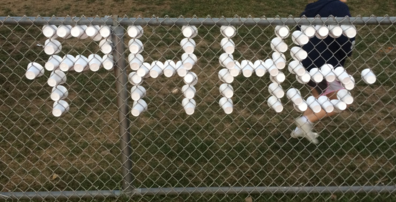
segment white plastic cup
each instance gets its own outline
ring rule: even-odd
[[[88,61],[89,69],[94,72],[97,72],[100,68],[102,64],[102,60],[101,56],[100,56],[96,54],[90,54],[87,59],[88,59]]]
[[[303,65],[302,65],[300,61],[294,60],[289,63],[288,68],[290,73],[295,74],[301,77],[302,76],[307,72]]]
[[[136,74],[143,78],[150,76],[151,65],[148,63],[144,63],[137,69],[136,73],[138,73]]]
[[[282,112],[283,111],[283,107],[281,102],[278,98],[274,96],[270,96],[267,101],[268,106],[272,108],[278,113]]]
[[[32,62],[28,64],[26,73],[25,75],[27,79],[32,80],[43,75],[44,75],[45,71],[43,67],[39,63],[33,62]]]
[[[128,59],[130,67],[132,70],[136,70],[143,64],[144,60],[143,56],[140,54],[134,54],[132,53],[128,55]]]
[[[261,60],[257,60],[254,62],[254,66],[253,67],[255,72],[258,77],[260,77],[264,76],[267,70],[266,69],[264,63],[265,65],[265,62]]]
[[[345,110],[347,108],[347,104],[344,102],[340,100],[336,99],[333,99],[329,101],[333,104],[334,108],[334,110],[337,114],[338,113]]]
[[[246,60],[242,60],[241,65],[242,71],[242,75],[243,73],[244,77],[248,78],[252,76],[253,72],[255,71],[254,66],[254,64],[250,61]]]
[[[185,97],[189,99],[193,99],[196,93],[196,90],[194,86],[190,85],[185,85],[182,87],[182,91]]]
[[[176,66],[175,64],[175,68],[179,77],[183,77],[190,71],[186,69],[183,65],[182,61],[177,61]]]
[[[133,86],[131,89],[131,96],[132,100],[136,101],[145,97],[146,93],[146,89],[142,86]]]
[[[290,30],[288,26],[286,25],[277,25],[275,28],[275,35],[280,38],[284,39],[288,37],[290,33]]]
[[[72,37],[71,32],[72,26],[70,25],[60,25],[57,30],[57,36],[61,37],[62,38],[67,39]]]
[[[341,27],[338,25],[328,25],[329,33],[329,35],[333,38],[338,38],[342,35],[343,31]]]
[[[229,69],[231,69],[235,66],[235,62],[232,54],[224,53],[222,53],[219,58],[219,61],[220,65]]]
[[[282,69],[284,69],[286,65],[286,58],[284,54],[277,52],[273,52],[272,56],[272,60],[274,61],[276,67],[281,70]]]
[[[306,102],[311,110],[315,113],[319,113],[321,110],[321,106],[317,100],[314,96],[309,96],[306,101]]]
[[[352,75],[349,75],[350,79],[351,77],[351,82],[350,82],[346,84],[341,84],[343,85],[345,89],[349,90],[349,91],[355,88],[355,81]]]
[[[85,31],[87,35],[88,36],[92,38],[96,38],[97,35],[100,35],[99,31],[100,29],[101,28],[97,25],[89,25]]]
[[[236,28],[233,26],[221,26],[220,29],[221,34],[225,37],[227,38],[231,38],[235,36],[236,34]]]
[[[341,25],[341,27],[343,31],[343,35],[349,38],[354,38],[356,36],[357,32],[357,30],[355,26],[351,25]]]
[[[75,59],[75,62],[73,67],[76,72],[81,72],[85,71],[89,69],[88,62],[88,58],[84,57],[86,56],[81,55],[77,55]]]
[[[265,68],[268,73],[272,76],[274,76],[278,75],[279,71],[274,62],[272,59],[267,59],[266,61],[265,59],[264,66]]]
[[[234,67],[230,69],[228,69],[230,74],[234,77],[235,77],[241,74],[242,70],[241,65],[238,61],[234,61]]]
[[[320,25],[316,25],[315,27],[316,31],[316,34],[315,34],[317,38],[322,39],[328,38],[326,37],[329,35],[329,31],[328,27],[323,25],[324,26]]]
[[[309,41],[309,37],[302,32],[298,30],[297,30],[292,33],[292,41],[296,44],[300,46],[306,45]]]
[[[272,50],[282,53],[286,52],[288,48],[287,44],[280,38],[278,37],[276,37],[272,39],[271,42],[270,47],[271,45]]]
[[[146,111],[147,111],[148,105],[147,107],[147,103],[142,99],[138,99],[140,100],[134,101],[131,111],[131,114],[136,117],[137,117],[142,113]]]
[[[112,43],[111,40],[107,39],[103,39],[99,42],[99,46],[102,53],[107,54],[111,53],[113,49]]]
[[[182,26],[182,30],[183,36],[189,38],[193,38],[197,36],[198,32],[198,30],[196,26]]]
[[[278,98],[280,98],[284,97],[285,94],[281,86],[282,85],[280,85],[277,83],[271,83],[268,88],[270,94]]]
[[[112,55],[104,55],[102,59],[102,64],[105,69],[110,71],[111,70],[114,68],[114,60]]]
[[[314,37],[316,32],[315,28],[313,26],[309,25],[302,25],[301,28],[302,32],[307,36],[310,38]]]
[[[223,38],[221,41],[221,46],[223,49],[225,53],[230,54],[234,53],[235,49],[235,44],[233,40],[229,38]]]
[[[137,54],[143,52],[144,48],[143,43],[138,39],[131,39],[128,43],[128,45],[129,49],[132,54]]]
[[[295,60],[302,61],[307,58],[308,54],[306,51],[299,47],[295,46],[290,49],[290,54]]]
[[[183,79],[185,84],[189,85],[193,85],[192,86],[197,84],[198,80],[198,76],[193,72],[188,72],[184,77]]]
[[[227,83],[224,83],[220,85],[219,90],[220,94],[225,97],[227,98],[231,98],[234,94],[234,90],[232,86],[231,85]]]
[[[52,113],[55,117],[59,117],[63,115],[64,114],[69,111],[69,107],[70,108],[68,103],[67,102],[63,100],[58,100],[60,101],[55,101],[53,105],[53,108]]]
[[[336,77],[336,76],[333,71],[334,71],[334,67],[330,64],[324,64],[320,69],[320,71],[326,80],[327,82],[331,82],[335,81]]]
[[[88,36],[85,31],[86,31],[87,27],[86,25],[78,25],[74,26],[71,30],[71,35],[76,38],[83,39],[89,38],[88,37]]]
[[[47,82],[49,86],[54,87],[60,84],[62,84],[66,82],[67,78],[66,79],[66,75],[63,71],[57,70],[53,71],[50,75],[50,77],[49,77]]]
[[[295,105],[299,105],[303,103],[304,101],[299,90],[295,88],[290,88],[287,92],[286,94],[287,98],[291,100]]]
[[[142,27],[138,25],[137,26],[135,25],[131,26],[128,26],[127,31],[128,35],[133,38],[140,38],[143,34],[144,32]]]
[[[340,67],[335,68],[335,70],[333,71],[337,78],[342,84],[346,84],[350,82],[351,82],[351,77],[350,79],[349,75],[343,67],[339,66]]]
[[[58,40],[52,39],[47,39],[45,42],[44,47],[44,51],[47,55],[51,55],[59,53],[62,49],[62,45],[61,44]]]
[[[301,76],[296,75],[296,79],[299,83],[303,84],[307,84],[311,79],[311,77],[309,73],[307,72]]]
[[[219,79],[223,82],[228,83],[232,83],[234,81],[234,77],[230,74],[229,70],[224,68],[225,69],[221,69],[218,74]]]
[[[190,70],[191,70],[194,65],[196,64],[197,60],[197,56],[194,54],[189,54],[186,53],[182,54],[182,62],[185,69]]]
[[[320,68],[313,68],[309,71],[310,77],[311,75],[311,80],[315,82],[316,83],[321,83],[319,82],[323,81],[324,78],[322,74],[319,69]]]
[[[342,101],[346,103],[348,105],[352,104],[354,100],[354,99],[349,91],[345,89],[342,89],[337,92],[337,98]]]
[[[186,114],[191,115],[194,113],[196,107],[196,103],[194,99],[192,99],[184,98],[182,101],[182,106],[184,107]]]
[[[42,28],[42,32],[45,37],[50,38],[55,38],[57,37],[56,32],[57,34],[57,27],[54,25],[44,25]]]
[[[110,37],[111,33],[111,28],[109,26],[105,25],[104,25],[102,26],[101,26],[99,31],[100,35],[104,38],[106,38]]]
[[[59,69],[65,72],[73,70],[74,63],[76,59],[74,56],[68,54],[64,56],[59,66]]]
[[[363,80],[366,84],[372,84],[376,82],[376,77],[374,73],[371,71],[373,70],[371,70],[367,68],[368,69],[364,69],[361,73],[361,76]]]
[[[140,85],[143,81],[143,78],[136,74],[138,73],[135,72],[131,72],[128,76],[128,80],[131,84],[136,86]]]
[[[170,60],[166,60],[164,64],[164,67],[163,72],[165,76],[165,77],[169,78],[173,76],[174,74],[175,76],[176,70],[176,65],[174,61]]]
[[[274,83],[276,83],[280,84],[284,82],[286,78],[286,77],[284,73],[280,71],[276,76],[270,76],[270,80]]]
[[[45,64],[45,69],[49,71],[52,71],[58,69],[61,62],[62,62],[62,58],[60,56],[56,55],[51,55],[53,56],[50,56],[48,60]]]
[[[319,96],[317,100],[326,113],[330,113],[334,111],[334,107],[333,104],[332,104],[327,96]]]
[[[51,94],[50,96],[53,101],[56,101],[66,99],[68,95],[68,90],[62,85],[58,85],[56,86],[52,89]]]
[[[232,99],[226,97],[222,97],[219,101],[219,104],[222,109],[223,109],[226,114],[231,114],[233,111],[233,103]]]
[[[182,40],[180,44],[184,51],[188,54],[192,54],[194,51],[196,44],[194,40],[190,38],[186,38],[182,39]]]
[[[163,74],[164,64],[162,62],[158,61],[153,61],[151,64],[150,70],[149,74],[151,78],[156,78]]]
[[[293,105],[294,109],[299,112],[305,112],[308,108],[308,106],[304,100],[302,103],[298,105],[294,104]]]

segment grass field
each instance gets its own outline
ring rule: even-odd
[[[198,74],[197,94],[194,99],[199,103],[193,116],[187,116],[181,107],[183,80],[177,77],[145,80],[143,85],[147,90],[148,111],[137,118],[131,117],[134,186],[142,188],[173,187],[262,186],[361,186],[394,185],[396,181],[395,129],[395,50],[396,44],[395,26],[371,26],[359,26],[355,50],[346,67],[349,73],[353,74],[358,85],[352,92],[356,100],[348,110],[332,118],[321,121],[314,127],[320,134],[320,144],[316,146],[310,144],[305,140],[291,139],[289,135],[293,127],[293,119],[299,115],[287,99],[282,98],[285,108],[279,115],[267,107],[266,100],[269,96],[267,86],[270,82],[267,74],[261,78],[254,75],[248,79],[238,76],[232,84],[235,90],[233,115],[226,115],[218,105],[219,96],[217,72],[221,68],[217,58],[222,52],[219,43],[222,37],[217,27],[200,26],[196,52],[200,62],[192,69]],[[0,25],[0,85],[0,192],[17,191],[105,190],[121,189],[122,178],[121,170],[117,99],[114,73],[102,70],[98,73],[68,73],[67,87],[69,91],[70,112],[60,118],[54,118],[51,113],[52,102],[49,98],[51,89],[46,83],[49,73],[31,82],[24,77],[26,65],[32,60],[44,64],[48,57],[37,44],[45,41],[38,26]],[[137,17],[165,16],[232,17],[236,14],[243,17],[280,16],[299,15],[308,1],[183,1],[121,1],[38,1],[32,2],[3,0],[0,15],[56,16],[101,16],[113,14]],[[147,61],[171,59],[175,61],[180,59],[182,52],[178,43],[183,39],[178,26],[168,27],[145,27],[142,39],[145,47],[143,54]],[[234,57],[238,60],[266,59],[271,52],[268,41],[274,36],[272,27],[240,26],[235,40],[237,47]],[[253,201],[392,201],[396,199],[394,194],[270,194],[252,195]],[[349,5],[352,15],[395,15],[395,1],[364,1],[350,0]],[[135,201],[244,201],[248,195],[193,195],[137,197]],[[62,53],[87,55],[100,52],[97,43],[90,40],[61,40],[63,47]],[[377,82],[369,87],[360,78],[359,71],[370,67],[377,75]],[[293,86],[301,89],[304,96],[308,97],[308,88],[295,81],[285,68],[287,80],[282,86],[285,90]],[[210,6],[215,2],[221,6]],[[293,45],[289,38],[286,43]],[[171,92],[178,88],[178,93]]]

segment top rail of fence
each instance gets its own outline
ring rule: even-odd
[[[0,24],[44,25],[46,24],[59,25],[74,25],[78,24],[85,25],[111,25],[118,24],[126,26],[131,25],[169,26],[198,25],[212,26],[217,25],[219,26],[224,25],[232,25],[236,26],[241,25],[261,26],[276,25],[299,25],[320,24],[324,25],[339,24],[370,25],[387,25],[396,23],[396,17],[391,16],[379,17],[371,16],[373,17],[328,17],[322,18],[318,17],[312,18],[299,17],[297,18],[292,17],[284,18],[242,18],[238,17],[230,18],[213,18],[209,17],[205,18],[185,18],[181,17],[177,18],[159,18],[155,17],[149,18],[116,18],[117,22],[114,22],[115,18],[110,17],[40,17],[42,16],[32,17],[24,16],[22,17],[0,16]]]

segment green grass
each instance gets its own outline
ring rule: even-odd
[[[268,78],[268,74],[261,78],[254,75],[249,80],[239,75],[232,84],[235,90],[233,101],[235,106],[233,114],[227,116],[218,105],[219,96],[217,72],[221,68],[217,58],[222,52],[219,43],[222,37],[217,27],[199,26],[196,51],[199,61],[193,70],[199,77],[196,99],[198,106],[193,116],[187,116],[181,107],[183,81],[180,77],[152,79],[146,79],[143,85],[147,90],[148,111],[137,118],[131,117],[130,129],[132,137],[134,186],[144,188],[175,187],[260,186],[360,186],[391,185],[395,184],[395,122],[394,86],[396,78],[394,65],[396,30],[394,26],[360,26],[355,51],[347,63],[347,70],[354,75],[358,87],[352,91],[356,102],[346,111],[332,118],[321,121],[314,127],[320,134],[320,144],[315,146],[304,140],[290,138],[289,134],[293,127],[293,119],[299,115],[286,98],[281,99],[286,108],[278,115],[266,105]],[[69,89],[70,112],[60,118],[54,118],[51,114],[52,102],[49,98],[51,89],[46,83],[49,73],[33,81],[27,80],[24,76],[27,63],[34,61],[44,64],[47,56],[37,44],[45,41],[38,26],[10,26],[0,25],[0,62],[2,66],[0,74],[0,168],[0,191],[19,191],[106,190],[121,189],[122,179],[117,97],[114,73],[102,70],[97,73],[87,72],[81,74],[69,73],[65,86]],[[299,15],[306,2],[301,0],[297,1],[262,2],[250,1],[216,1],[221,7],[209,6],[213,1],[148,1],[108,1],[116,13],[134,16],[138,14],[176,17],[180,15],[204,17],[209,14],[213,17],[247,15],[272,17],[276,16]],[[144,35],[141,39],[145,46],[143,55],[148,62],[155,60],[179,60],[182,54],[179,43],[183,38],[179,27],[146,27]],[[233,39],[238,46],[233,58],[240,60],[266,59],[271,52],[268,42],[273,36],[273,27],[239,26],[237,36]],[[394,194],[261,194],[252,196],[255,201],[394,201]],[[73,3],[61,3],[48,10],[42,9],[39,2],[35,6],[27,3],[18,8],[6,4],[0,10],[0,15],[22,15],[29,7],[31,16],[37,13],[64,15],[72,11],[74,15],[105,15],[107,11],[86,9]],[[249,195],[194,195],[133,197],[137,201],[242,201]],[[394,3],[389,1],[378,2],[349,0],[352,15],[362,15],[395,13]],[[61,40],[63,47],[62,54],[81,54],[99,53],[97,43],[86,40]],[[378,80],[374,85],[367,86],[360,78],[359,72],[365,68],[373,68]],[[294,77],[284,70],[288,79],[282,86],[285,90],[293,86],[301,89],[304,96],[308,96],[308,88],[296,83]],[[108,201],[128,201],[128,198],[110,199]],[[96,0],[89,3],[98,4],[105,2]],[[175,88],[180,90],[175,95],[171,91]],[[370,9],[362,5],[370,4]],[[126,44],[130,37],[125,37]]]

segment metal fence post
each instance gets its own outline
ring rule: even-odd
[[[115,45],[115,50],[113,51],[115,64],[116,87],[118,96],[117,100],[117,104],[119,111],[120,131],[122,156],[121,154],[123,181],[122,187],[124,191],[129,192],[133,191],[132,184],[133,179],[132,172],[132,161],[130,157],[132,152],[131,143],[131,138],[129,128],[129,124],[130,120],[128,116],[129,114],[129,108],[127,103],[128,97],[128,90],[127,86],[128,82],[127,73],[127,67],[125,62],[124,49],[125,51],[123,38],[124,34],[124,29],[117,24],[117,16],[115,16],[114,19],[112,38]]]

